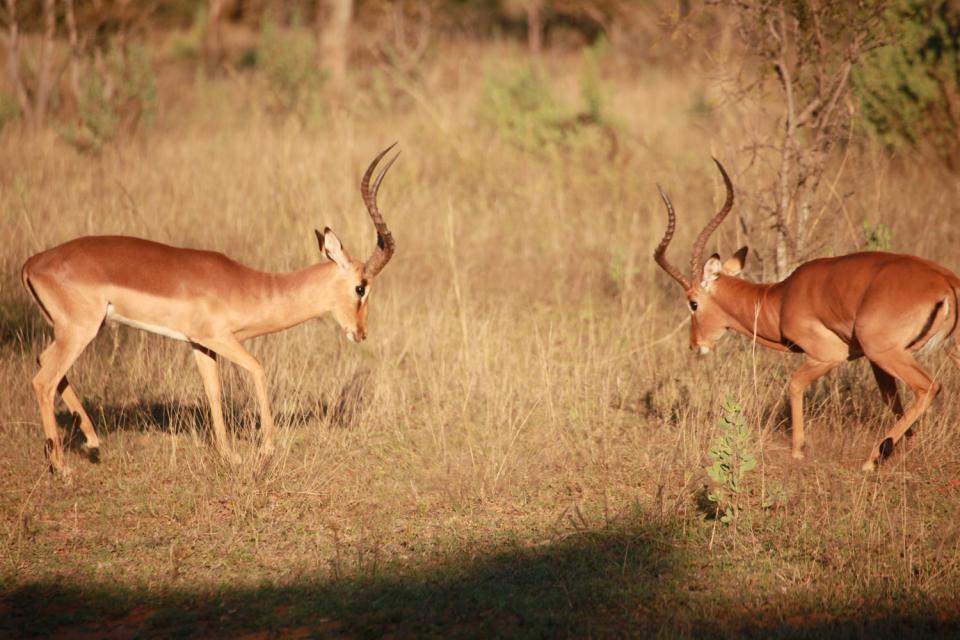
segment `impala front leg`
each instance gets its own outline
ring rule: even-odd
[[[262,366],[257,359],[246,350],[235,338],[227,338],[206,339],[197,343],[230,360],[251,373],[253,380],[261,418],[261,451],[268,455],[274,453],[274,434],[275,428],[269,404],[266,382],[266,377]]]
[[[227,435],[222,410],[222,394],[216,354],[202,346],[194,343],[193,352],[209,403],[217,449],[223,458],[235,464],[240,462],[240,456],[232,451]]]
[[[789,393],[791,408],[792,430],[792,456],[796,459],[800,460],[804,458],[803,448],[805,443],[804,432],[803,403],[803,394],[806,387],[813,382],[841,364],[841,362],[821,362],[808,357],[797,371],[792,376],[789,383]]]

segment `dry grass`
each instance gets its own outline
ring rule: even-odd
[[[0,411],[6,453],[0,471],[0,632],[98,636],[235,635],[240,630],[326,636],[658,635],[915,635],[957,629],[960,546],[957,424],[960,375],[943,359],[929,361],[947,389],[911,440],[875,475],[862,475],[858,463],[889,422],[865,365],[856,362],[831,375],[808,395],[809,461],[789,460],[785,384],[796,359],[754,350],[744,339],[729,336],[713,359],[693,362],[686,353],[686,313],[673,284],[648,259],[665,223],[653,183],[669,187],[681,217],[675,262],[721,196],[708,155],[735,156],[735,114],[717,112],[706,125],[694,102],[715,89],[695,73],[613,78],[622,152],[610,161],[601,137],[526,153],[498,139],[476,116],[484,69],[511,52],[469,52],[434,65],[420,84],[380,96],[361,88],[307,129],[260,113],[256,88],[223,80],[195,86],[146,137],[93,157],[78,155],[54,139],[0,139],[0,216],[5,247],[0,293],[3,309]],[[18,267],[29,254],[83,233],[121,233],[219,250],[258,268],[284,271],[318,259],[312,229],[329,223],[354,253],[370,251],[373,237],[358,196],[358,174],[377,150],[397,139],[404,153],[381,191],[381,206],[398,240],[398,253],[372,291],[370,339],[361,347],[345,343],[328,319],[250,343],[268,370],[280,430],[279,453],[259,460],[250,441],[257,417],[246,377],[226,366],[227,418],[246,460],[238,467],[225,466],[214,455],[199,377],[184,345],[127,329],[104,329],[74,367],[73,379],[102,435],[103,464],[92,465],[70,452],[75,479],[64,485],[46,473],[39,419],[28,381],[47,336],[18,281]],[[837,239],[837,252],[854,249],[863,217],[891,224],[895,249],[926,255],[956,269],[957,190],[920,171],[856,149],[838,185],[852,232]],[[717,523],[704,501],[706,456],[726,392],[743,402],[761,464],[751,480],[745,513],[733,527]],[[574,96],[577,60],[558,60],[553,70],[562,92]],[[732,220],[718,238],[725,251],[736,247]]]

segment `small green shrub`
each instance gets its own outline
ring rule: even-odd
[[[309,30],[296,26],[284,28],[268,20],[262,28],[256,54],[256,64],[266,81],[270,92],[269,110],[281,115],[296,115],[303,120],[319,107],[320,90],[326,78],[318,66],[318,53],[316,39]]]
[[[746,491],[745,478],[757,465],[757,458],[752,448],[750,435],[742,408],[731,395],[727,395],[723,402],[723,414],[719,422],[720,435],[714,440],[709,450],[709,455],[713,462],[706,469],[707,474],[715,484],[713,489],[708,495],[709,501],[715,504],[718,517],[721,522],[729,524],[737,519]]]
[[[572,118],[572,113],[555,98],[553,88],[546,74],[529,66],[512,68],[500,68],[489,70],[486,74],[480,110],[482,119],[494,128],[504,139],[525,149],[535,149],[561,140],[565,134],[565,124]]]
[[[864,126],[867,132],[890,149],[909,147],[938,155],[952,168],[960,168],[960,63],[960,9],[951,0],[895,0],[887,14],[887,24],[894,35],[889,45],[876,49],[855,69],[852,77],[855,91],[862,108]]]
[[[7,125],[17,121],[20,117],[20,107],[16,97],[4,92],[0,92],[0,130],[4,129]]]
[[[635,280],[643,270],[637,259],[635,248],[632,244],[617,242],[612,242],[609,249],[606,271],[607,285],[611,294],[619,297],[627,292],[631,282]]]
[[[609,51],[609,46],[605,38],[599,38],[593,45],[584,49],[583,56],[583,70],[579,79],[580,96],[584,106],[582,113],[590,122],[597,124],[605,123],[610,92],[610,88],[602,80],[600,72],[600,63]]]
[[[129,136],[136,132],[144,120],[149,120],[155,114],[157,102],[157,91],[150,53],[144,46],[130,45],[125,48],[113,47],[106,56],[103,69],[99,71],[92,69],[81,77],[78,123],[64,133],[64,137],[80,150],[98,152],[103,146],[123,136]]]
[[[583,69],[579,78],[579,90],[582,107],[578,109],[565,103],[556,97],[550,78],[545,71],[532,66],[500,67],[487,71],[480,107],[480,117],[504,139],[524,149],[535,150],[555,144],[573,142],[588,128],[598,130],[611,155],[617,151],[617,134],[608,114],[610,89],[601,78],[600,63],[609,48],[602,39],[584,51]]]
[[[208,18],[208,12],[206,4],[201,4],[196,7],[189,30],[184,31],[178,30],[171,36],[171,53],[174,58],[185,61],[196,61],[200,56],[202,52],[206,35]]]
[[[863,241],[864,250],[869,251],[889,251],[892,247],[892,232],[889,226],[881,222],[871,225],[870,221],[864,221],[863,225],[864,243]]]

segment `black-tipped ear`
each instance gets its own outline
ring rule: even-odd
[[[715,253],[711,255],[710,259],[720,260],[720,255],[717,253]]]
[[[748,252],[748,247],[745,246],[740,248],[737,252],[723,263],[723,273],[732,276],[738,276],[743,269]]]
[[[319,230],[315,229],[315,233],[318,241],[320,253],[324,253],[324,238],[323,234]]]
[[[318,234],[323,254],[329,259],[337,264],[342,270],[348,270],[351,259],[349,255],[343,247],[341,242],[334,232],[326,226],[322,235]]]

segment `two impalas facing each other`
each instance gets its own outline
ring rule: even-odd
[[[287,328],[330,312],[351,341],[365,340],[370,286],[394,253],[395,242],[378,209],[376,197],[380,184],[396,156],[382,168],[371,187],[371,175],[392,144],[372,161],[361,180],[361,194],[377,233],[377,247],[365,263],[351,258],[330,228],[316,232],[321,252],[330,260],[290,273],[265,273],[247,267],[219,253],[174,247],[133,237],[91,236],[78,238],[29,258],[21,270],[22,281],[53,328],[54,340],[39,357],[40,370],[33,379],[52,470],[63,473],[68,471],[54,411],[55,395],[59,393],[70,410],[78,416],[90,459],[98,459],[100,445],[92,423],[65,374],[107,319],[190,343],[211,408],[216,447],[225,458],[237,461],[228,441],[222,411],[217,355],[231,361],[251,373],[261,416],[261,450],[268,454],[274,450],[274,424],[269,404],[263,366],[240,344],[245,340]]]
[[[675,229],[676,219],[670,198],[660,190],[668,215],[668,228],[653,256],[659,265],[683,288],[691,314],[690,347],[704,355],[729,328],[775,350],[804,354],[804,361],[789,381],[792,425],[792,455],[802,459],[804,446],[803,391],[809,384],[846,361],[864,357],[869,360],[882,397],[898,419],[872,450],[862,468],[872,471],[930,405],[941,388],[913,356],[920,350],[943,349],[959,367],[960,355],[954,342],[958,321],[958,291],[960,279],[948,269],[916,256],[881,252],[863,252],[805,262],[782,282],[757,284],[739,278],[747,253],[746,246],[724,262],[716,253],[703,262],[705,243],[732,208],[734,198],[731,180],[721,164],[716,161],[726,187],[726,202],[695,239],[688,278],[668,261],[665,254]],[[898,397],[897,380],[906,384],[914,394],[914,401],[904,410]]]

